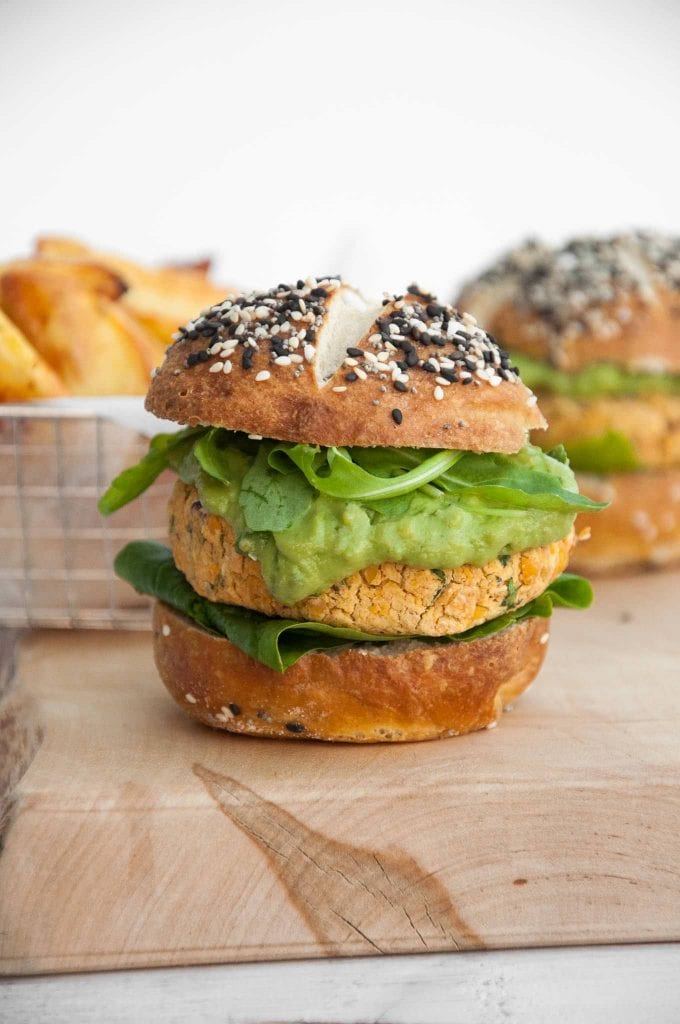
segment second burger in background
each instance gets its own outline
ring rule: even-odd
[[[602,515],[581,517],[578,523],[591,527],[593,539],[575,552],[574,565],[586,572],[603,572],[641,566],[664,566],[680,558],[680,238],[640,232],[605,238],[576,238],[558,249],[531,241],[508,253],[463,289],[460,299],[511,353],[527,385],[536,391],[549,426],[535,441],[546,447],[563,442],[583,493],[611,504]]]
[[[561,450],[549,455],[527,443],[528,430],[545,425],[533,395],[522,383],[505,354],[469,315],[460,313],[411,285],[406,294],[371,303],[337,278],[324,277],[231,298],[197,316],[182,330],[152,382],[146,408],[188,428],[153,439],[148,457],[118,477],[101,501],[102,512],[112,512],[141,493],[166,466],[178,475],[170,507],[171,550],[143,542],[130,543],[115,560],[118,573],[140,590],[157,597],[154,640],[157,665],[169,692],[192,717],[219,728],[256,735],[365,742],[424,739],[467,732],[496,723],[502,709],[528,686],[541,666],[548,634],[545,621],[555,604],[584,608],[591,598],[586,581],[561,575],[574,542],[574,513],[593,504],[580,494]]]

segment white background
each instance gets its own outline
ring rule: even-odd
[[[679,231],[680,2],[673,0],[449,3],[432,0],[272,2],[47,2],[0,0],[0,116],[2,208],[1,258],[24,252],[37,232],[62,232],[148,260],[214,253],[223,280],[264,286],[309,273],[343,273],[369,290],[400,289],[413,278],[448,295],[457,283],[504,247],[533,232],[555,239],[571,233],[643,226]]]

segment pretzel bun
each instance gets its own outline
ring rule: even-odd
[[[526,443],[529,430],[546,426],[535,399],[513,371],[508,358],[470,316],[443,305],[414,286],[405,295],[386,298],[382,304],[367,302],[358,291],[334,278],[322,278],[228,299],[183,328],[152,381],[146,407],[158,416],[188,425],[205,424],[288,441],[323,445],[425,447],[515,453]]]
[[[282,675],[254,660],[224,638],[210,634],[168,606],[157,601],[153,617],[154,654],[159,673],[174,700],[195,720],[227,731],[265,737],[343,741],[352,743],[415,741],[457,735],[495,725],[504,707],[513,701],[532,683],[543,661],[548,635],[548,620],[529,618],[492,636],[465,643],[429,644],[417,641],[403,641],[379,647],[370,645],[349,647],[333,653],[308,653]]]
[[[594,515],[578,514],[577,529],[589,528],[592,536],[588,542],[577,547],[571,561],[574,570],[593,575],[643,568],[660,568],[680,560],[680,468],[598,475],[577,473],[580,491],[595,500],[611,502],[610,506]]]
[[[604,239],[578,238],[557,249],[533,242],[518,247],[465,286],[458,301],[508,348],[547,361],[564,370],[578,370],[592,363],[615,363],[632,370],[680,373],[680,239],[656,234],[640,232]]]

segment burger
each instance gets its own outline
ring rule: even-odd
[[[680,239],[653,233],[638,232],[606,238],[578,238],[556,249],[532,240],[509,253],[465,287],[460,299],[510,350],[525,382],[537,392],[549,426],[539,442],[544,447],[563,442],[583,493],[610,504],[604,514],[595,517],[587,513],[580,522],[593,533],[589,544],[578,547],[573,564],[590,574],[668,565],[680,557]]]
[[[154,596],[153,635],[157,669],[173,697],[192,717],[214,727],[252,735],[360,742],[419,740],[455,735],[496,724],[502,710],[534,680],[544,657],[553,606],[586,607],[592,598],[588,582],[563,572],[575,541],[574,514],[595,504],[580,494],[561,447],[549,453],[527,443],[528,430],[546,426],[535,400],[506,355],[476,321],[416,287],[372,303],[338,277],[318,277],[224,300],[182,328],[153,379],[145,405],[158,416],[184,425],[177,433],[156,435],[143,461],[120,474],[99,502],[106,515],[138,496],[166,468],[178,476],[169,506],[169,548],[145,540],[128,544],[116,558],[115,570],[139,591]]]

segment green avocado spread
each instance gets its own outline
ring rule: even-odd
[[[569,533],[577,508],[577,486],[570,466],[530,445],[514,456],[478,456],[467,453],[448,472],[454,478],[448,491],[427,485],[381,502],[335,496],[317,491],[294,466],[285,474],[264,464],[266,460],[239,444],[207,449],[203,444],[198,461],[194,445],[169,461],[183,480],[196,486],[203,508],[227,521],[235,532],[237,550],[259,561],[266,585],[276,599],[288,605],[328,589],[336,582],[370,565],[390,561],[423,568],[453,568],[466,563],[482,566],[495,558],[555,541]]]
[[[611,396],[635,396],[656,393],[680,395],[680,375],[633,371],[619,365],[607,363],[594,363],[574,372],[562,371],[544,361],[513,353],[513,359],[519,369],[523,381],[531,390],[549,392],[577,399]]]
[[[286,605],[324,591],[351,574],[378,563],[394,562],[431,570],[453,568],[469,563],[479,566],[517,552],[555,541],[569,534],[576,512],[604,507],[580,494],[563,447],[547,454],[531,444],[511,455],[411,448],[329,448],[254,438],[219,428],[196,427],[154,437],[143,460],[121,472],[98,502],[101,513],[109,515],[144,492],[165,469],[172,468],[185,483],[195,485],[203,509],[224,519],[234,529],[236,550],[258,561],[270,593]]]

